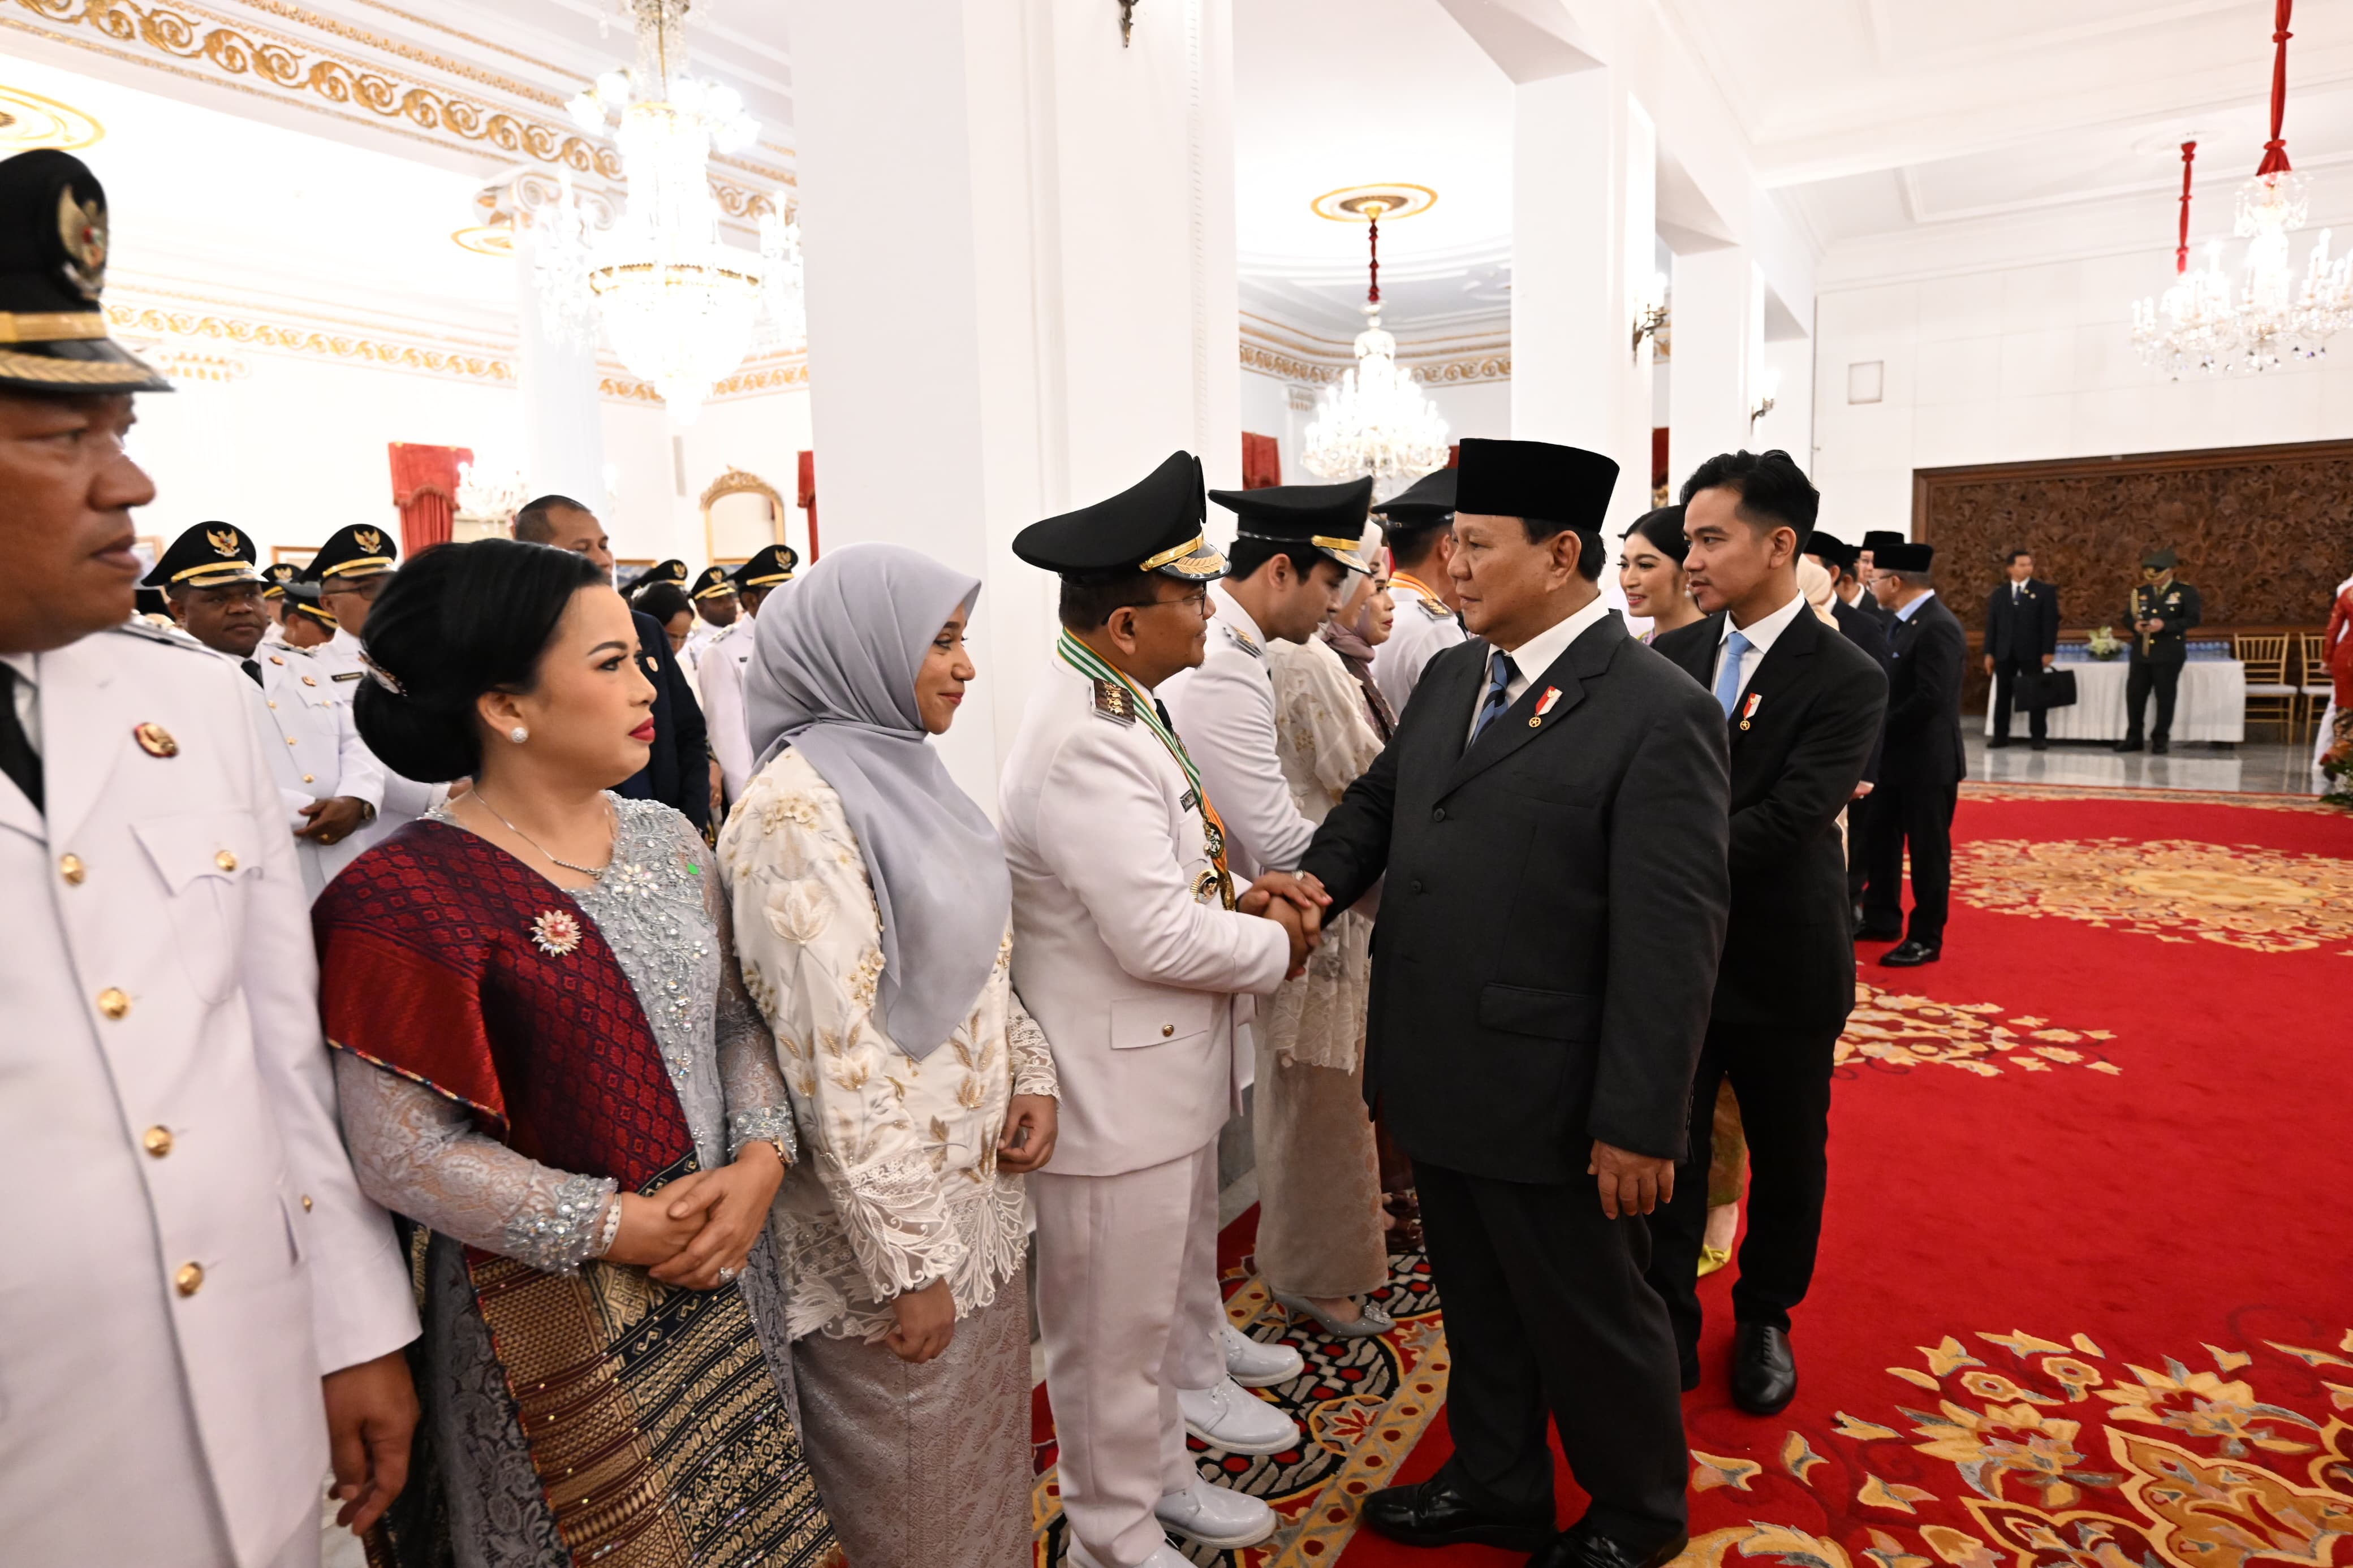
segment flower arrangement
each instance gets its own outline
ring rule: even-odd
[[[2333,724],[2331,743],[2321,758],[2318,766],[2330,786],[2320,798],[2333,804],[2353,809],[2353,710],[2338,713]]]
[[[2087,651],[2092,658],[2102,661],[2112,660],[2124,651],[2124,644],[2115,637],[2111,626],[2104,626],[2091,632],[2087,640]]]

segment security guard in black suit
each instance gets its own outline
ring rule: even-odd
[[[1943,605],[1933,584],[1934,548],[1926,543],[1895,542],[1880,546],[1874,564],[1873,593],[1894,617],[1892,639],[1894,672],[1891,678],[1881,782],[1873,797],[1866,918],[1857,940],[1903,940],[1878,961],[1884,967],[1909,967],[1938,961],[1949,900],[1951,826],[1966,763],[1958,718],[1967,638],[1957,617]],[[1907,846],[1914,900],[1908,927],[1902,924],[1901,890]]]
[[[2202,606],[2198,589],[2174,577],[2179,557],[2170,548],[2147,553],[2142,563],[2143,583],[2132,590],[2127,612],[2132,632],[2126,692],[2126,735],[2114,749],[2122,753],[2142,750],[2144,710],[2153,688],[2156,698],[2156,716],[2147,748],[2156,755],[2168,752],[2179,679],[2186,658],[2186,633],[2201,623]]]
[[[2019,679],[2037,677],[2055,658],[2060,616],[2056,585],[2034,577],[2031,552],[2012,549],[2007,558],[2005,580],[1992,588],[1985,611],[1983,651],[1986,671],[1994,680],[1993,733],[1988,743],[1993,750],[2008,746],[2014,698]],[[2030,738],[2033,751],[2047,749],[2048,709],[2038,704],[2029,709]]]
[[[1411,1545],[1478,1542],[1535,1553],[1535,1568],[1658,1568],[1685,1543],[1685,1470],[1676,1349],[1664,1306],[1643,1279],[1651,1240],[1641,1217],[1671,1194],[1729,903],[1726,723],[1709,693],[1629,634],[1598,593],[1602,521],[1618,465],[1592,452],[1530,441],[1461,442],[1451,574],[1472,639],[1431,660],[1389,746],[1322,823],[1300,866],[1345,910],[1385,875],[1368,1009],[1365,1091],[1414,1164],[1430,1256],[1445,1299],[1453,1365],[1447,1405],[1455,1453],[1432,1480],[1374,1493],[1362,1510],[1370,1529]],[[1555,1535],[1546,1409],[1590,1509],[1570,1531]]]

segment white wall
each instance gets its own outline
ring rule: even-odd
[[[1921,468],[2340,438],[2353,432],[2353,354],[2291,363],[2259,375],[2197,376],[2172,383],[2141,365],[2128,335],[2130,301],[2161,289],[2170,279],[2162,257],[2140,251],[1827,290],[1818,297],[1815,416],[1816,480],[1823,492],[1822,524],[1852,541],[1867,528],[1908,528],[1913,469]],[[1874,360],[1884,363],[1883,402],[1849,405],[1849,365]]]

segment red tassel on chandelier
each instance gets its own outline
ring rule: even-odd
[[[2255,177],[2265,178],[2292,171],[2284,145],[2283,127],[2286,89],[2286,58],[2292,0],[2277,0],[2274,33],[2275,56],[2271,100],[2271,136]]]
[[[2189,250],[2188,239],[2191,187],[2191,168],[2197,143],[2191,140],[2181,144],[2183,172],[2177,257],[2177,276],[2186,274]]]
[[[1368,235],[1370,248],[1370,286],[1367,298],[1368,305],[1377,307],[1380,301],[1380,293],[1378,286],[1378,269],[1377,245],[1379,205],[1374,203],[1368,225]]]

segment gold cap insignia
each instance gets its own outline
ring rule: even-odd
[[[142,751],[153,757],[167,759],[177,756],[180,749],[176,742],[167,730],[151,721],[143,721],[134,726],[132,733],[134,739]]]
[[[206,541],[220,556],[233,558],[237,555],[240,542],[235,529],[206,530]]]
[[[377,530],[363,528],[354,531],[354,540],[362,549],[372,553],[382,549],[383,536]]]
[[[65,269],[69,282],[86,297],[95,301],[102,292],[108,248],[108,219],[102,201],[84,206],[68,186],[60,191],[58,219],[60,237],[69,261]]]

